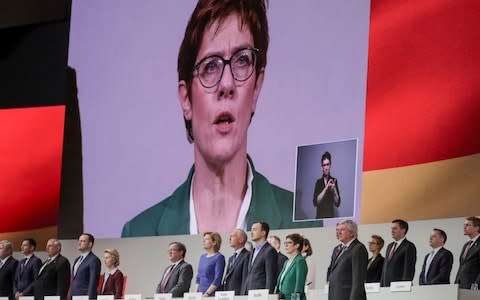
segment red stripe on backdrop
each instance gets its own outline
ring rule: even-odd
[[[428,0],[417,1],[371,0],[371,11],[365,133],[364,171],[375,170],[423,163],[464,156],[480,152],[480,1]]]
[[[10,232],[36,229],[57,224],[59,200],[65,109],[64,105],[47,107],[7,109],[0,110],[0,194],[1,212],[0,232]]]

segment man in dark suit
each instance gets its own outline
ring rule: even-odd
[[[34,255],[34,251],[36,247],[36,241],[30,238],[22,241],[21,250],[25,257],[18,264],[15,276],[14,287],[15,296],[17,299],[21,296],[29,296],[33,295],[33,282],[42,264],[40,259]]]
[[[18,261],[12,257],[13,247],[12,243],[6,240],[2,240],[0,243],[0,297],[7,297],[11,300],[15,299],[14,294],[14,282],[15,274],[17,267]]]
[[[33,283],[33,291],[35,300],[43,300],[45,296],[59,296],[63,300],[67,299],[67,295],[70,282],[70,263],[65,257],[60,254],[61,250],[61,243],[56,239],[50,239],[47,243],[46,250],[48,257],[41,267]]]
[[[328,298],[330,300],[366,300],[366,294],[364,285],[366,278],[368,258],[368,254],[366,248],[357,238],[357,224],[351,220],[344,220],[338,225],[339,231],[339,240],[341,243],[341,250],[336,257],[330,271]]]
[[[467,218],[464,223],[464,234],[470,238],[468,242],[463,246],[460,258],[460,263],[457,275],[455,281],[455,283],[459,284],[459,288],[466,289],[470,289],[473,283],[480,285],[480,239],[479,241],[480,233],[480,218],[472,216]]]
[[[245,244],[247,241],[247,235],[242,229],[236,229],[230,233],[229,243],[231,247],[236,251],[228,260],[227,268],[225,274],[223,281],[223,290],[230,291],[235,291],[235,295],[241,295],[241,291],[244,280],[248,270],[249,252],[245,248]]]
[[[419,277],[419,285],[448,284],[450,283],[450,275],[453,263],[453,254],[448,250],[444,248],[447,237],[445,231],[435,228],[430,235],[430,246],[432,247],[432,251],[428,254],[425,257],[421,273]]]
[[[397,219],[392,221],[391,230],[394,241],[388,245],[386,252],[386,257],[384,263],[382,272],[381,285],[383,287],[389,287],[392,281],[412,281],[415,273],[416,255],[416,248],[414,244],[406,239],[406,235],[408,231],[408,224],[405,220]]]
[[[282,269],[284,264],[288,259],[289,258],[280,252],[281,241],[279,237],[275,235],[270,235],[267,240],[270,245],[276,250],[278,255],[277,262],[277,269],[279,273]]]
[[[277,267],[278,263],[277,258],[278,255],[276,250],[266,241],[269,231],[269,225],[264,222],[256,222],[252,224],[251,231],[251,235],[252,241],[256,244],[250,255],[247,270],[246,278],[242,287],[242,295],[248,295],[248,290],[259,289],[268,289],[270,294],[273,293],[276,285],[278,272]]]
[[[72,270],[72,278],[70,295],[75,296],[83,296],[88,295],[89,299],[96,299],[97,295],[97,289],[100,275],[101,263],[98,257],[91,252],[94,244],[94,236],[88,233],[82,233],[79,238],[77,245],[81,255],[74,262]]]
[[[179,242],[173,242],[169,244],[168,252],[171,265],[166,268],[161,280],[156,289],[156,293],[171,293],[173,298],[182,298],[185,292],[189,292],[190,287],[193,276],[193,267],[185,261],[186,248],[185,245]]]
[[[331,259],[329,267],[327,268],[326,281],[329,282],[330,272],[331,274],[331,269],[341,249],[342,245],[341,243],[334,247],[331,255]],[[336,238],[338,241],[339,237],[339,228],[340,223],[337,223],[336,226]]]

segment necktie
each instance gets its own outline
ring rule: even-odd
[[[3,266],[3,263],[0,259],[0,270]]]
[[[427,276],[430,265],[433,259],[434,253],[436,252],[432,251],[431,251],[427,259],[425,269],[424,278],[425,276],[425,281],[427,281]]]
[[[160,284],[160,292],[163,293],[165,292],[165,288],[172,271],[174,269],[175,265],[174,263],[167,271],[164,276]]]
[[[340,251],[339,249],[338,254],[335,260],[335,263],[338,259],[343,253],[347,247],[343,245],[340,247]]]
[[[467,242],[463,255],[462,254],[463,259],[465,259],[473,243],[473,241],[471,240]]]
[[[235,262],[237,258],[238,254],[236,251],[233,256],[231,264],[232,264],[232,267]]]
[[[50,263],[51,259],[52,258],[49,258],[46,260],[45,261],[40,269],[38,274],[40,274],[46,266]]]
[[[83,260],[83,256],[84,255],[80,256],[76,263],[74,267],[74,272],[73,272],[74,274],[73,275],[75,276],[78,270],[79,266]]]
[[[395,241],[394,244],[390,252],[389,251],[388,261],[390,261],[393,256],[393,255],[395,252],[397,245],[397,244]]]

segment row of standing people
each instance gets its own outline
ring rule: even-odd
[[[366,299],[364,282],[379,282],[382,287],[389,287],[393,281],[413,281],[417,256],[415,244],[405,238],[408,231],[408,223],[400,219],[392,220],[391,230],[393,241],[387,247],[385,259],[380,253],[384,243],[383,239],[377,235],[373,235],[368,247],[373,254],[371,258],[367,260],[367,252],[365,246],[357,240],[357,225],[349,220],[338,223],[336,230],[337,238],[341,243],[334,247],[327,273],[327,281],[329,285],[329,299],[341,300],[354,299]],[[463,246],[459,259],[459,268],[457,272],[455,282],[461,289],[477,289],[480,282],[480,217],[467,217],[464,223],[464,233],[469,239]],[[449,284],[453,261],[453,254],[444,247],[447,237],[445,231],[434,227],[430,235],[430,244],[432,251],[425,256],[419,279],[419,285]]]
[[[194,292],[201,292],[204,297],[213,296],[216,291],[221,290],[235,291],[235,295],[247,295],[249,290],[258,289],[268,289],[270,293],[278,293],[282,299],[290,299],[291,294],[298,294],[299,299],[305,299],[304,289],[308,270],[307,264],[301,253],[304,245],[304,238],[296,233],[288,235],[284,243],[287,257],[277,251],[267,240],[269,232],[269,224],[262,222],[255,222],[251,228],[251,240],[254,244],[251,250],[247,249],[248,242],[246,232],[238,228],[231,232],[229,238],[229,243],[235,253],[226,260],[223,254],[219,253],[222,241],[220,234],[216,232],[207,232],[203,234],[203,247],[206,252],[200,258],[195,281]],[[189,291],[191,282],[193,278],[193,267],[184,260],[186,249],[182,243],[172,242],[169,246],[169,258],[172,264],[166,268],[161,280],[156,289],[156,293],[172,293],[173,297],[182,297],[184,293]]]
[[[314,267],[307,267],[312,253],[309,241],[297,234],[288,235],[284,243],[287,256],[280,253],[280,240],[272,235],[268,240],[269,224],[258,222],[251,226],[251,240],[256,244],[251,251],[246,250],[247,234],[242,230],[233,230],[228,241],[235,252],[229,259],[225,270],[225,257],[220,253],[221,239],[219,233],[209,232],[203,234],[203,248],[207,251],[200,259],[196,279],[195,291],[202,292],[204,296],[212,296],[217,289],[234,290],[236,295],[244,295],[251,289],[268,289],[271,293],[275,292],[288,299],[292,293],[298,293],[301,299],[305,297],[304,287],[314,283]],[[26,257],[19,262],[12,257],[12,244],[7,241],[0,241],[0,296],[6,296],[12,299],[33,294],[38,299],[48,295],[58,295],[65,300],[69,287],[71,295],[88,295],[92,300],[97,294],[111,294],[120,299],[123,291],[123,274],[117,269],[119,262],[119,251],[106,249],[104,255],[107,272],[100,279],[100,261],[91,251],[95,239],[89,234],[82,234],[78,241],[78,249],[81,253],[71,268],[68,260],[60,254],[62,244],[56,239],[49,240],[46,247],[48,258],[43,264],[33,253],[36,243],[31,239],[24,240],[21,249]],[[391,226],[393,242],[388,245],[385,259],[380,254],[384,241],[379,235],[373,235],[368,247],[373,255],[368,261],[366,248],[357,239],[357,225],[348,219],[337,224],[337,239],[342,243],[334,248],[327,274],[330,299],[364,299],[364,282],[380,282],[382,286],[389,286],[392,281],[412,281],[415,273],[416,255],[416,246],[406,238],[409,223],[399,219],[393,221]],[[476,217],[467,217],[464,223],[464,234],[470,238],[461,250],[460,263],[455,282],[462,288],[468,288],[480,282],[480,219]],[[448,237],[443,230],[434,228],[430,236],[431,252],[425,256],[419,280],[420,284],[448,284],[453,261],[453,254],[443,247]],[[156,289],[156,293],[172,293],[174,297],[182,297],[184,292],[189,291],[193,274],[192,266],[184,261],[186,249],[182,243],[174,242],[169,245],[169,257],[172,264],[165,271]],[[305,258],[301,255],[303,250]]]
[[[25,257],[19,261],[12,257],[13,247],[12,243],[6,240],[0,242],[0,297],[7,297],[11,300],[17,299],[21,296],[33,296],[37,300],[42,300],[46,296],[60,296],[60,299],[67,299],[68,295],[73,296],[81,296],[88,295],[89,299],[96,299],[97,295],[113,295],[117,299],[122,298],[124,279],[122,272],[118,268],[120,262],[118,250],[107,248],[104,252],[104,262],[107,271],[100,276],[101,266],[100,259],[92,251],[94,240],[93,235],[86,233],[80,235],[77,245],[81,255],[75,259],[72,266],[67,258],[61,255],[61,242],[55,238],[47,241],[46,250],[48,258],[43,262],[34,254],[37,242],[33,239],[26,239],[22,242],[21,250]]]

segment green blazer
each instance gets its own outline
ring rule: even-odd
[[[193,165],[185,182],[176,189],[173,194],[155,205],[145,210],[124,225],[122,232],[122,237],[154,236],[165,235],[170,235],[189,234],[189,225],[190,220],[189,209],[190,190],[192,178],[195,170]],[[270,229],[285,229],[307,227],[319,227],[323,226],[323,221],[293,222],[293,193],[270,183],[264,176],[256,171],[250,157],[247,157],[252,167],[253,176],[252,189],[252,198],[247,214],[247,228],[250,228],[254,221],[263,221],[269,224]]]
[[[294,257],[292,262],[290,266],[286,269],[288,261],[285,262],[281,272],[278,277],[277,284],[277,291],[285,296],[285,300],[289,300],[292,293],[300,293],[300,295],[302,300],[306,299],[305,292],[304,294],[306,276],[308,271],[308,268],[305,260],[302,255],[299,254]],[[282,273],[286,273],[285,274],[282,279]]]

